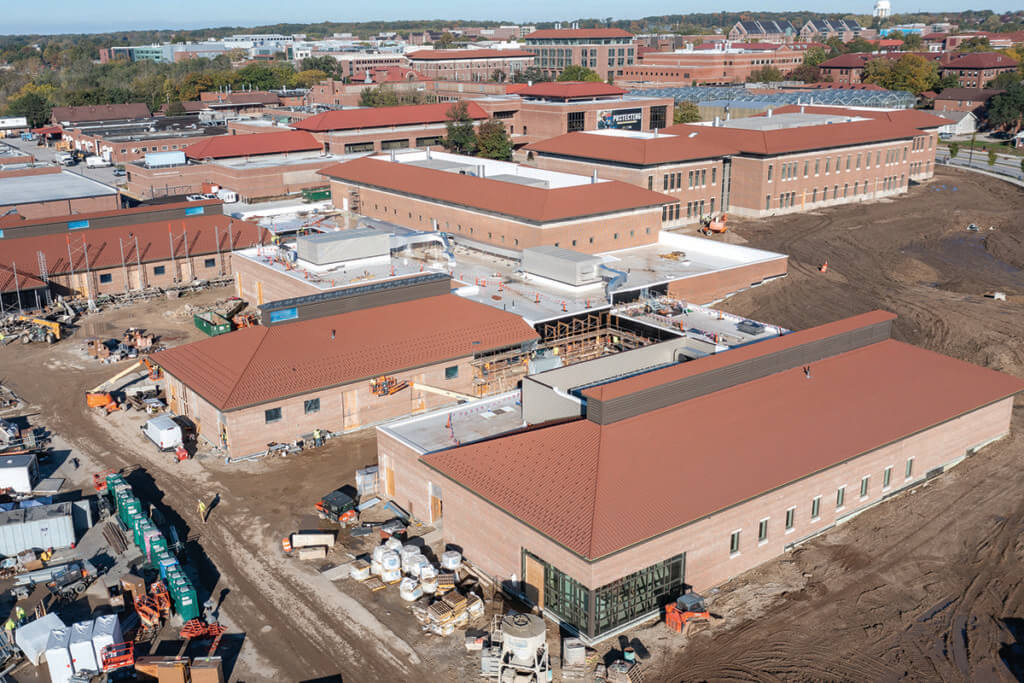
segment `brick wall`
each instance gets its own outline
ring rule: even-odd
[[[590,587],[600,587],[640,569],[685,551],[686,555],[686,582],[701,592],[782,553],[791,543],[823,530],[876,503],[905,486],[922,481],[928,471],[953,463],[971,448],[1008,433],[1013,399],[1005,399],[755,498],[590,564],[452,481],[416,462],[412,449],[387,435],[378,434],[378,452],[393,468],[399,504],[411,502],[414,508],[425,500],[428,481],[439,484],[443,490],[445,542],[463,547],[465,555],[489,575],[504,579],[521,574],[521,551],[525,548]],[[740,530],[740,552],[730,554],[730,535]],[[768,518],[767,539],[758,541],[759,521]],[[795,507],[792,531],[785,530],[786,510]],[[818,518],[811,520],[811,507],[813,498],[821,496]],[[836,508],[837,489],[846,486],[844,506]],[[862,477],[869,476],[867,496],[859,496]],[[883,490],[884,470],[893,467],[889,487]],[[905,477],[908,458],[913,458],[911,477]]]
[[[756,263],[707,273],[670,282],[668,286],[668,294],[681,300],[702,304],[708,304],[736,292],[743,290],[768,278],[786,275],[788,268],[788,256],[763,263]]]
[[[28,220],[57,216],[62,216],[116,210],[120,208],[120,196],[115,194],[100,196],[5,205],[0,205],[0,214],[5,213],[8,209],[15,208],[20,215]]]
[[[557,222],[540,226],[435,202],[370,188],[358,188],[360,203],[358,213],[415,229],[428,231],[435,229],[433,221],[437,221],[436,229],[472,240],[510,249],[521,249],[534,246],[550,245],[573,249],[586,253],[595,253],[655,243],[660,226],[660,207],[641,209],[593,218]],[[333,202],[336,207],[348,209],[352,186],[341,181],[331,180]]]

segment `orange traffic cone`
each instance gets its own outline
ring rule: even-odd
[[[827,258],[824,263],[819,266],[819,271],[823,273],[826,273],[829,266]]]

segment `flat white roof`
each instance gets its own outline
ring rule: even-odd
[[[90,197],[116,195],[118,190],[110,186],[84,176],[66,171],[55,173],[9,177],[0,179],[0,206],[73,199]]]
[[[588,176],[566,173],[535,168],[512,162],[423,150],[404,150],[389,154],[375,155],[374,159],[404,163],[457,173],[463,172],[484,177],[498,177],[494,179],[510,182],[508,178],[502,178],[499,176],[516,176],[545,182],[548,189],[554,189],[591,184],[592,178]],[[598,178],[597,182],[607,182],[607,180]]]

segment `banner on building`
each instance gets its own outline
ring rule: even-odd
[[[597,111],[598,119],[597,123],[598,129],[613,129],[634,130],[638,131],[642,130],[642,121],[643,117],[641,108],[629,108],[627,109],[605,110]]]

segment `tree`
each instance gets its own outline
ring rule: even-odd
[[[50,121],[52,106],[45,97],[36,92],[29,92],[21,96],[9,100],[7,110],[8,115],[18,117],[25,117],[30,127],[34,128],[41,127]]]
[[[167,106],[165,113],[166,116],[180,116],[186,113],[185,109],[181,101],[175,100],[177,101],[170,102]]]
[[[456,45],[456,37],[448,31],[444,31],[438,40],[433,43],[433,49],[449,49]]]
[[[993,97],[987,110],[988,126],[1015,132],[1020,129],[1022,120],[1024,120],[1024,84],[1018,82],[1009,84],[1005,92]]]
[[[788,74],[787,79],[801,81],[805,83],[813,83],[821,81],[821,69],[817,66],[815,66],[804,63],[794,69]]]
[[[458,101],[448,109],[446,126],[447,134],[443,143],[445,148],[455,153],[470,155],[475,153],[477,146],[477,139],[472,120],[468,112],[468,107],[465,101]]]
[[[844,52],[849,53],[869,53],[873,52],[878,48],[875,44],[859,36],[858,36],[844,45]]]
[[[951,142],[949,145],[949,150],[950,158],[956,158],[959,152],[960,147],[959,143],[955,142]]]
[[[997,154],[994,150],[990,149],[988,152],[988,165],[993,167],[996,163],[997,159]]]
[[[960,53],[977,52],[984,52],[992,50],[989,40],[986,36],[977,36],[968,39],[960,43],[957,49]]]
[[[341,75],[341,71],[340,62],[332,57],[328,56],[319,56],[315,57],[308,57],[302,60],[301,65],[302,71],[316,70],[321,71],[333,78],[338,79]]]
[[[875,84],[890,90],[908,91],[916,95],[936,87],[939,81],[936,64],[914,54],[905,54],[895,61],[885,58],[878,58],[870,60],[866,63],[862,80],[867,83]]]
[[[317,69],[309,69],[298,72],[294,75],[289,84],[292,87],[303,88],[307,88],[326,79],[329,74]]]
[[[477,153],[480,157],[503,160],[510,160],[512,152],[512,142],[507,133],[504,125],[498,119],[490,119],[480,125],[476,133]]]
[[[989,87],[1004,90],[1015,84],[1019,84],[1022,81],[1020,72],[1015,71],[1013,72],[1006,72],[998,75],[989,83]]]
[[[511,81],[515,83],[542,82],[546,82],[552,80],[540,68],[532,66],[513,74]]]
[[[831,58],[846,53],[846,45],[838,36],[834,36],[826,39],[825,44],[829,49],[828,56]]]
[[[747,82],[756,83],[765,83],[778,82],[783,80],[783,75],[781,71],[773,66],[764,66],[763,68],[752,71],[747,78]]]
[[[491,81],[499,83],[503,83],[507,80],[507,76],[505,72],[500,68],[496,68],[491,75]]]
[[[699,122],[703,119],[696,102],[684,101],[675,106],[673,114],[673,123],[678,124]]]
[[[898,37],[903,40],[902,50],[907,51],[915,51],[922,50],[924,46],[923,38],[919,32],[903,32],[902,36],[891,36],[895,38]]]
[[[382,107],[424,103],[426,98],[422,92],[416,91],[398,91],[392,86],[388,84],[382,84],[378,86],[366,88],[360,92],[360,106],[369,107]]]
[[[813,67],[819,66],[822,62],[826,61],[827,57],[825,50],[821,46],[814,45],[807,50],[804,54],[803,64]]]
[[[565,67],[555,80],[563,82],[568,81],[578,81],[599,82],[602,80],[598,73],[586,67],[580,65],[572,64]]]
[[[948,88],[952,88],[959,87],[959,79],[956,73],[951,72],[941,76],[936,87],[941,90]]]

